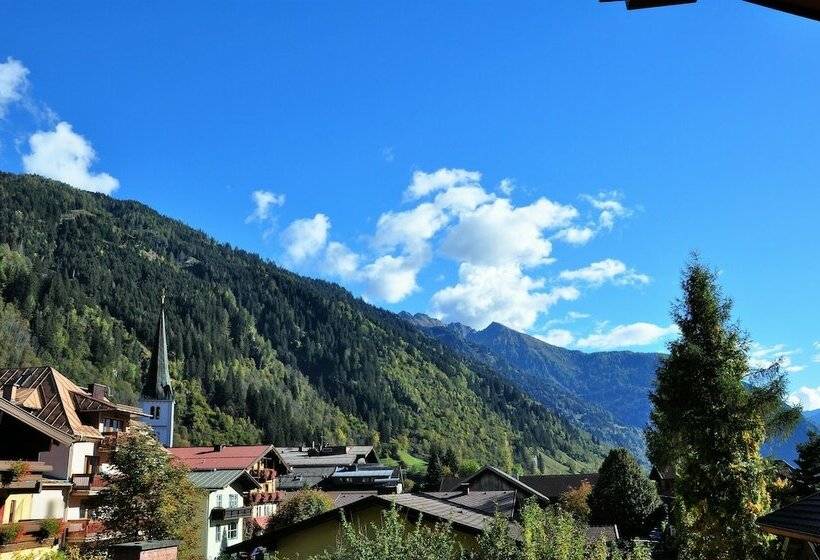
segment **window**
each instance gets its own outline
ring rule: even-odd
[[[238,506],[238,496],[234,494],[230,494],[232,495],[229,495],[229,508],[237,508]]]
[[[221,528],[218,526],[214,528],[215,530],[215,542],[219,543],[221,540]]]
[[[233,522],[227,525],[227,538],[230,540],[236,539],[238,535],[238,522]]]
[[[223,498],[222,494],[217,494],[216,499],[216,507],[221,508],[223,507]]]
[[[10,499],[9,504],[9,518],[8,516],[9,523],[14,523],[16,522],[15,515],[16,505],[16,501]]]
[[[155,412],[153,418],[158,420],[160,417],[161,407],[157,406],[155,408]]]

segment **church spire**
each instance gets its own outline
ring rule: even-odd
[[[165,400],[173,400],[173,393],[168,363],[165,317],[165,294],[164,288],[161,297],[161,307],[148,371],[148,375],[143,390],[143,398]]]

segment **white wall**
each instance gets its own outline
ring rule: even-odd
[[[67,487],[62,487],[48,488],[44,487],[39,494],[35,494],[33,498],[31,514],[31,519],[42,519],[53,518],[64,519],[66,514],[66,500],[68,489]]]
[[[160,417],[155,419],[150,417],[142,418],[141,421],[152,428],[156,435],[158,440],[166,447],[173,447],[173,434],[175,411],[175,402],[163,400],[141,400],[139,405],[143,412],[150,414],[151,407],[159,407],[160,411]]]
[[[244,525],[245,520],[241,519],[236,521],[236,536],[229,539],[227,535],[228,529],[228,524],[217,525],[210,522],[211,510],[216,507],[220,507],[227,508],[244,506],[242,495],[233,488],[229,487],[211,492],[208,497],[208,506],[206,509],[206,533],[205,537],[206,547],[206,556],[207,560],[214,560],[224,548],[238,543],[243,540]],[[231,506],[230,499],[232,495],[236,497],[236,505]],[[221,507],[219,502],[221,496]]]

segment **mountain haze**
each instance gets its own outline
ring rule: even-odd
[[[112,386],[118,399],[135,402],[163,289],[167,292],[167,324],[175,388],[178,398],[179,440],[193,444],[267,442],[290,444],[322,439],[335,442],[380,442],[386,449],[407,444],[412,455],[425,456],[433,443],[452,448],[462,458],[497,464],[510,452],[521,466],[537,463],[544,472],[588,471],[598,465],[606,448],[575,422],[544,406],[483,361],[456,352],[395,315],[363,302],[335,284],[301,277],[255,255],[218,242],[208,236],[139,203],[81,191],[37,176],[0,173],[0,362],[6,366],[49,362],[80,384],[98,380]]]

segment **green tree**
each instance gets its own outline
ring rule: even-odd
[[[521,557],[521,552],[518,545],[512,537],[510,531],[510,527],[507,518],[500,514],[496,514],[490,524],[481,534],[478,539],[478,549],[479,551],[477,555],[480,560],[519,560]]]
[[[283,504],[275,514],[271,516],[270,520],[267,526],[269,532],[280,528],[315,516],[327,511],[333,507],[333,500],[324,492],[312,489],[304,489],[297,492],[296,495]]]
[[[748,360],[748,339],[731,320],[731,301],[722,295],[714,274],[694,257],[684,270],[682,282],[683,296],[673,308],[673,317],[680,330],[680,338],[669,344],[669,354],[660,365],[651,398],[653,409],[646,434],[650,458],[655,465],[672,466],[677,476],[676,489],[683,511],[677,522],[682,557],[709,560],[741,560],[762,557],[768,545],[754,521],[769,507],[764,464],[758,452],[770,426],[781,427],[795,420],[794,411],[783,408],[786,386],[785,377],[776,365],[763,371],[750,372]]]
[[[645,474],[635,458],[624,447],[611,450],[600,467],[598,480],[589,497],[590,518],[593,523],[602,524],[617,524],[623,535],[627,537],[642,536],[654,514],[661,505],[655,485]]]
[[[796,460],[797,468],[794,479],[797,496],[801,498],[820,491],[820,434],[814,431],[810,431],[808,440],[797,446],[798,456]]]
[[[111,464],[113,468],[102,475],[107,484],[100,494],[100,513],[107,530],[132,540],[178,539],[182,541],[179,552],[180,558],[187,559],[199,558],[203,495],[188,479],[188,472],[185,467],[174,462],[148,429],[131,429],[112,455]]]
[[[334,552],[324,554],[318,558],[325,560],[458,560],[463,557],[463,551],[456,541],[449,525],[438,524],[428,528],[421,519],[413,525],[407,525],[394,506],[384,512],[381,521],[372,523],[365,527],[357,527],[345,520],[343,524],[342,536]]]
[[[560,498],[560,505],[563,510],[573,514],[578,518],[586,521],[590,515],[589,497],[592,492],[593,488],[589,481],[584,480],[577,488],[572,488],[563,493]]]
[[[439,450],[437,446],[433,446],[431,449],[427,464],[427,470],[425,478],[425,484],[428,490],[437,491],[440,486],[443,474],[443,466]]]

